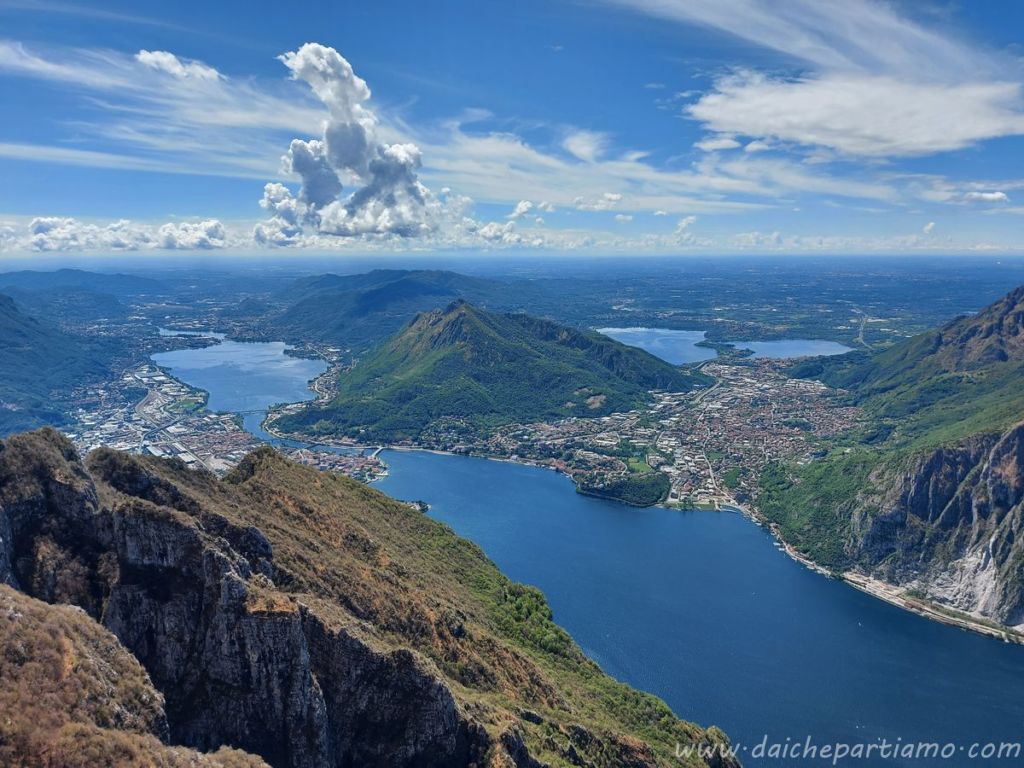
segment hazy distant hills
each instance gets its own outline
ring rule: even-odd
[[[807,362],[796,368],[796,375],[818,377],[832,385],[851,390],[853,399],[871,412],[894,442],[933,445],[982,431],[1002,428],[1024,417],[1024,315],[1024,287],[1020,287],[973,316],[960,317],[938,329],[916,336],[873,356],[858,354]]]
[[[361,360],[353,370],[342,375],[337,396],[329,405],[313,406],[280,422],[281,427],[323,434],[344,434],[374,441],[414,440],[427,426],[456,421],[463,428],[473,430],[504,423],[558,418],[572,415],[593,416],[636,407],[651,389],[686,391],[704,382],[704,376],[680,370],[641,350],[627,346],[595,332],[580,331],[522,314],[497,314],[458,300],[443,310],[423,314]]]
[[[284,310],[267,321],[270,330],[284,338],[324,342],[359,351],[385,339],[404,326],[418,313],[445,307],[454,300],[461,298],[483,305],[507,310],[519,307],[538,291],[527,283],[517,284],[514,290],[505,282],[472,277],[442,270],[375,270],[368,273],[344,276],[328,274],[298,280],[277,295],[276,299],[287,304]]]
[[[786,538],[821,562],[839,569],[855,568],[919,591],[942,603],[1016,626],[1024,623],[1024,499],[1024,286],[975,314],[961,318],[872,356],[859,354],[801,364],[795,372],[850,390],[849,398],[864,408],[871,422],[860,443],[836,450],[826,459],[803,468],[782,468],[766,476],[760,507],[781,525]]]
[[[119,298],[158,294],[166,291],[166,286],[158,280],[133,275],[96,273],[75,269],[60,269],[52,272],[33,271],[29,270],[0,273],[0,293],[9,288],[33,291],[64,289],[84,290],[96,293],[113,295]]]
[[[555,622],[543,594],[502,575],[481,549],[419,511],[349,478],[292,464],[267,446],[255,452],[223,479],[176,462],[98,449],[82,460],[68,441],[50,429],[0,441],[0,586],[0,620],[0,708],[4,713],[0,764],[22,766],[93,765],[237,768],[268,765],[287,768],[589,766],[596,768],[704,766],[695,753],[682,762],[674,756],[678,746],[720,743],[723,734],[679,720],[662,701],[606,677]],[[223,748],[201,757],[186,747],[213,750],[224,744],[249,754]],[[730,768],[737,762],[722,756],[713,765]]]
[[[55,401],[55,395],[63,399],[74,386],[108,375],[112,351],[105,342],[91,340],[65,332],[23,312],[10,297],[0,294],[0,435],[44,424],[60,424],[63,420]]]

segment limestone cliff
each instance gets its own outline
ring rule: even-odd
[[[870,491],[864,491],[855,510],[847,548],[854,565],[874,576],[920,592],[937,602],[1014,627],[1024,627],[1024,538],[1024,425],[1016,425],[1003,433],[984,435],[914,456],[901,466],[884,466],[872,473]]]
[[[328,766],[675,766],[674,745],[723,741],[721,733],[678,721],[662,702],[606,678],[554,623],[540,593],[504,579],[478,549],[422,514],[353,481],[293,465],[267,448],[254,453],[223,481],[177,463],[99,450],[83,461],[59,434],[47,430],[9,438],[0,450],[0,577],[10,585],[47,602],[77,605],[116,636],[142,666],[165,701],[166,741],[206,751],[229,745],[261,757],[273,766],[297,768]]]
[[[859,571],[956,610],[1016,628],[1024,628],[1024,510],[1024,285],[974,315],[962,317],[873,355],[858,353],[797,363],[794,375],[816,378],[846,391],[842,397],[862,407],[870,420],[866,428],[829,446],[828,458],[802,466],[774,467],[764,474],[757,504],[786,540],[818,563],[839,571]]]

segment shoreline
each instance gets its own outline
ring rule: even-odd
[[[925,599],[911,596],[899,587],[858,572],[836,573],[800,553],[780,535],[777,525],[767,520],[753,507],[733,502],[725,507],[716,504],[716,511],[737,512],[768,531],[786,555],[803,566],[827,578],[840,580],[849,586],[877,599],[926,619],[1009,643],[1024,645],[1024,633],[1009,627],[965,613],[949,609]],[[573,483],[576,493],[593,498],[615,501],[634,508],[644,508],[621,500],[585,493],[569,473],[555,467],[526,459],[494,456],[481,453],[461,453],[411,445],[390,445],[384,444],[366,445],[303,441],[330,447],[424,452],[440,455],[469,457],[522,465],[553,471],[567,478]],[[296,439],[282,435],[263,424],[261,428],[278,439]],[[661,502],[652,506],[670,510],[675,509]]]
[[[836,573],[824,567],[802,554],[782,538],[775,523],[770,522],[754,509],[740,504],[733,504],[734,509],[770,532],[785,554],[803,566],[830,579],[837,579],[855,589],[898,608],[935,622],[990,637],[1008,643],[1024,645],[1024,633],[1012,628],[950,608],[946,608],[925,598],[911,596],[903,588],[855,571]]]

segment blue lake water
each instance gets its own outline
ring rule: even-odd
[[[887,740],[951,742],[968,749],[972,743],[1024,739],[1024,649],[927,621],[803,568],[778,550],[769,534],[738,514],[639,509],[576,494],[569,479],[546,470],[514,464],[420,452],[385,451],[390,474],[375,486],[397,498],[426,500],[433,516],[480,545],[510,577],[539,586],[549,597],[556,619],[609,674],[664,698],[681,717],[723,727],[737,743],[751,747],[767,735],[775,741],[813,739],[816,744]],[[154,358],[182,380],[209,391],[212,409],[245,412],[246,425],[255,430],[268,404],[310,398],[306,382],[323,369],[323,363],[284,356],[284,345],[225,342],[205,349],[162,353]],[[864,760],[842,763],[859,766],[965,765],[967,760]],[[788,766],[788,761],[754,759],[741,754],[745,765]],[[1022,761],[986,761],[989,765],[1016,765]]]
[[[717,355],[715,350],[696,345],[705,339],[705,332],[656,328],[636,327],[632,328],[601,328],[597,331],[625,344],[643,349],[673,365],[680,365],[714,359]],[[756,358],[791,358],[834,355],[849,352],[851,348],[836,342],[817,339],[784,339],[768,341],[743,341],[729,342],[739,349],[750,349]]]
[[[665,699],[681,717],[723,727],[735,743],[755,745],[766,735],[776,741],[813,739],[817,744],[871,742],[879,738],[961,743],[1020,740],[1024,731],[1024,649],[928,621],[807,570],[780,551],[769,534],[738,514],[633,508],[576,494],[569,479],[546,470],[500,462],[416,452],[385,451],[391,474],[375,486],[395,497],[428,501],[431,515],[478,544],[512,578],[539,586],[549,598],[556,619],[608,673]],[[856,760],[851,765],[960,765],[966,762]],[[744,755],[745,765],[789,765],[785,761],[757,760]]]
[[[314,395],[308,383],[328,369],[325,360],[294,357],[284,353],[289,348],[284,342],[250,343],[223,340],[214,345],[199,349],[185,349],[155,354],[151,359],[157,364],[171,371],[174,376],[209,393],[208,408],[213,411],[241,413],[246,429],[264,439],[271,438],[260,427],[268,408],[274,404],[298,402],[312,399]]]
[[[696,345],[705,339],[705,332],[695,331],[637,327],[635,328],[599,328],[599,332],[625,344],[643,349],[673,365],[679,365],[714,359],[718,354],[712,349]]]
[[[743,341],[729,342],[739,349],[749,349],[753,351],[755,358],[778,358],[785,359],[814,356],[827,356],[841,354],[852,351],[851,348],[836,342],[817,339],[786,339],[767,341]]]

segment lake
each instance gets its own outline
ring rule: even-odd
[[[601,328],[597,331],[625,344],[640,348],[674,365],[680,365],[714,359],[717,355],[715,350],[699,346],[699,342],[705,341],[705,332],[656,328],[636,327],[632,328]],[[769,358],[788,359],[801,357],[834,355],[849,352],[851,348],[836,342],[817,339],[783,339],[768,341],[742,341],[726,342],[740,349],[750,349],[754,358]]]
[[[828,356],[842,354],[852,351],[850,347],[831,341],[816,339],[784,339],[768,341],[741,341],[729,342],[739,349],[748,349],[752,351],[755,358],[767,358],[786,359],[815,356]]]
[[[306,359],[285,354],[290,347],[283,342],[249,343],[223,340],[216,344],[199,349],[184,349],[154,354],[151,359],[158,365],[171,371],[173,375],[186,383],[209,393],[208,408],[216,412],[233,412],[242,414],[244,427],[262,439],[271,438],[260,426],[270,405],[313,400],[314,394],[309,387],[309,382],[327,370],[327,363],[320,359]]]
[[[640,348],[674,365],[680,365],[714,359],[717,355],[716,350],[696,345],[705,339],[705,332],[641,327],[634,328],[599,328],[597,331],[625,344]]]
[[[766,532],[739,514],[640,509],[576,494],[570,480],[549,470],[482,459],[393,450],[383,453],[391,473],[374,486],[398,498],[427,500],[431,515],[477,543],[512,578],[539,586],[549,597],[556,619],[609,674],[664,698],[681,717],[723,727],[735,742],[751,746],[767,735],[772,740],[863,743],[882,738],[970,745],[975,742],[1018,740],[1024,720],[1024,649],[922,619],[812,572],[785,556]],[[158,354],[154,359],[184,381],[209,391],[212,409],[262,412],[272,402],[311,398],[306,382],[324,368],[322,363],[284,356],[284,344],[246,344],[225,341],[215,346]],[[885,761],[864,759],[850,765],[963,765],[963,761]],[[741,754],[745,765],[787,766],[787,761],[757,759]]]
[[[808,570],[781,552],[767,532],[737,513],[681,512],[661,508],[637,509],[576,494],[568,478],[543,469],[481,459],[401,451],[385,451],[391,474],[374,486],[398,498],[427,500],[431,515],[478,544],[512,578],[539,586],[549,598],[556,619],[609,674],[662,697],[682,717],[721,726],[736,743],[755,745],[767,734],[772,740],[858,743],[878,739],[938,742],[1012,741],[1020,739],[1024,713],[1024,649],[923,619]],[[952,765],[957,762],[857,760],[855,765]],[[744,765],[788,765],[784,761],[758,761],[746,755]]]

